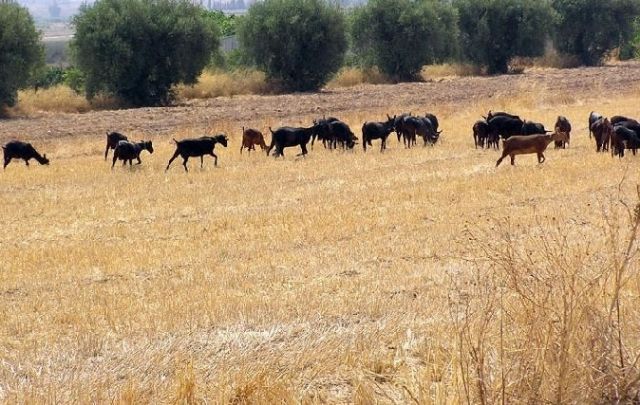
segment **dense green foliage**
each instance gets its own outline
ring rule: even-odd
[[[341,10],[334,5],[322,0],[266,0],[254,4],[249,10],[239,27],[240,41],[252,61],[266,73],[269,79],[278,81],[287,90],[307,91],[319,89],[341,67],[347,46],[345,17]]]
[[[635,27],[633,22],[640,14],[640,0],[553,0],[553,4],[559,15],[559,21],[556,28],[555,43],[560,51],[577,56],[584,65],[596,65],[601,63],[605,54],[614,48],[625,45],[633,36]]]
[[[461,37],[460,41],[464,56],[471,62],[486,67],[489,73],[506,73],[508,69],[508,61],[515,56],[531,57],[543,55],[545,47],[545,43],[549,36],[552,25],[554,12],[547,0],[457,0],[454,3],[459,12]]]
[[[365,5],[355,10],[352,18],[351,31],[356,57],[366,66],[376,65],[384,73],[397,80],[411,80],[416,78],[423,65],[445,60],[454,56],[457,46],[457,18],[456,11],[449,3],[433,0],[371,0]]]
[[[72,45],[76,65],[85,75],[85,89],[88,99],[101,92],[117,96],[135,106],[167,104],[173,99],[172,86],[179,83],[191,84],[196,82],[203,69],[210,61],[213,53],[218,51],[218,29],[210,19],[205,18],[200,8],[184,0],[99,0],[92,5],[82,7],[74,21],[76,32]]]
[[[228,15],[223,13],[222,11],[214,10],[203,10],[204,17],[209,19],[213,21],[219,29],[222,36],[231,36],[237,34],[237,23],[240,17],[238,17],[232,14]]]
[[[40,40],[40,36],[35,27],[34,22],[27,9],[22,7],[15,3],[0,3],[0,108],[4,105],[12,106],[17,102],[17,90],[28,85],[36,72],[43,63],[43,50]]]

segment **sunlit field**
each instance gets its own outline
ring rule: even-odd
[[[464,96],[469,84],[479,88],[500,79],[464,78],[445,83],[464,95],[442,102],[423,101],[439,96],[439,86],[425,95],[421,84],[397,86],[398,96],[375,97],[392,86],[361,86],[327,94],[337,100],[335,109],[314,109],[323,94],[215,99],[208,103],[161,109],[43,115],[0,122],[0,140],[27,139],[51,159],[50,167],[12,162],[0,176],[0,255],[0,399],[7,402],[52,403],[492,403],[600,403],[637,401],[640,390],[640,257],[638,251],[640,156],[598,154],[586,128],[589,111],[638,117],[640,75],[631,77],[623,89],[607,87],[607,68],[594,71],[594,84],[556,93],[556,78],[543,86],[534,81],[544,70],[520,77],[514,90],[486,97]],[[406,111],[437,114],[444,132],[436,146],[405,149],[392,133],[386,153],[379,152],[379,140],[364,154],[361,143],[352,151],[329,151],[317,143],[306,158],[295,158],[300,149],[285,149],[285,159],[267,158],[263,152],[239,153],[241,126],[255,126],[270,140],[268,127],[305,124],[325,113],[343,118],[360,137],[362,122]],[[494,166],[500,151],[474,149],[470,126],[490,109],[509,111],[552,127],[560,113],[574,125],[569,149],[547,149],[545,164],[538,165],[535,155],[517,156],[515,165]],[[216,146],[219,164],[192,158],[185,174],[179,157],[165,173],[176,140],[206,132],[229,134],[229,148]],[[152,139],[155,153],[141,155],[144,164],[130,168],[104,161],[105,130],[123,129],[131,139]],[[228,117],[215,117],[215,105],[225,105]],[[574,71],[565,72],[562,83],[572,83]]]

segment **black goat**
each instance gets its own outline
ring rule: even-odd
[[[313,120],[313,126],[319,126],[318,131],[311,136],[311,146],[313,150],[313,148],[316,138],[322,141],[324,147],[326,148],[328,144],[331,146],[331,135],[330,124],[333,122],[341,122],[338,118],[332,117],[324,117],[321,119]]]
[[[104,158],[107,160],[108,153],[109,149],[113,149],[115,150],[118,145],[119,142],[128,140],[127,136],[124,135],[117,132],[110,132],[112,133],[106,132],[107,141]]]
[[[141,164],[140,154],[143,150],[147,150],[148,152],[152,154],[154,150],[151,141],[143,141],[135,143],[125,140],[121,140],[115,148],[112,163],[112,169],[118,159],[123,161],[124,166],[128,160],[130,167],[134,158],[139,162],[136,164]]]
[[[615,125],[611,141],[612,147],[611,152],[612,156],[619,156],[620,158],[624,157],[624,150],[628,149],[632,150],[633,155],[636,155],[637,151],[640,147],[640,138],[635,130],[619,125]],[[629,121],[621,121],[625,123]]]
[[[50,161],[47,159],[46,154],[40,155],[30,143],[15,140],[9,142],[3,146],[4,164],[5,169],[12,159],[23,159],[28,167],[29,165],[29,159],[35,159],[42,165],[48,165]]]
[[[338,144],[345,148],[352,149],[355,145],[357,138],[346,123],[336,120],[332,120],[319,125],[318,132],[318,138],[322,140],[325,146],[328,144],[329,149],[337,149]]]
[[[366,152],[367,145],[372,146],[371,141],[375,139],[381,139],[381,147],[380,151],[383,152],[386,148],[386,141],[391,132],[394,131],[397,120],[397,116],[391,117],[387,115],[387,122],[365,122],[362,127],[363,145],[364,152]]]
[[[301,153],[296,156],[304,156],[308,153],[307,148],[307,144],[314,135],[318,136],[318,132],[323,124],[316,124],[309,128],[295,127],[282,127],[274,131],[269,127],[272,137],[271,143],[266,153],[268,157],[272,149],[275,147],[274,157],[280,156],[284,157],[284,148],[288,147],[301,146]]]
[[[183,159],[183,165],[186,171],[188,172],[187,164],[189,157],[201,157],[201,168],[203,168],[203,159],[204,155],[211,155],[214,159],[214,166],[217,166],[218,157],[214,152],[215,145],[219,143],[227,148],[228,140],[227,135],[219,134],[213,137],[205,136],[198,138],[185,139],[180,141],[174,140],[177,147],[172,157],[171,157],[165,170],[166,172],[168,170],[172,162],[180,155]]]

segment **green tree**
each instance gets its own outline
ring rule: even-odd
[[[458,41],[457,16],[455,9],[447,2],[436,0],[370,0],[367,4],[355,10],[352,17],[351,27],[355,56],[363,64],[367,66],[376,65],[384,73],[396,80],[413,80],[417,78],[423,65],[441,61],[451,58],[456,54]]]
[[[179,83],[192,84],[196,82],[203,69],[210,61],[213,53],[219,50],[218,30],[214,22],[204,16],[200,8],[185,0],[99,0],[92,5],[84,5],[73,21],[76,31],[72,46],[76,66],[84,74],[86,95],[89,99],[101,92],[116,96],[135,106],[170,104],[173,97],[172,86]]]
[[[239,27],[240,41],[248,56],[260,69],[264,70],[268,78],[280,82],[288,91],[307,91],[319,89],[341,67],[347,46],[345,18],[340,9],[324,0],[266,0],[252,5]]]
[[[640,1],[636,0],[553,0],[553,5],[559,15],[554,42],[560,51],[577,56],[584,65],[590,66],[600,64],[607,52],[617,47],[622,46],[631,39],[634,33],[634,21],[640,14]]]
[[[486,67],[490,74],[507,73],[510,59],[517,56],[528,57],[539,56],[544,53],[545,43],[548,39],[554,16],[553,10],[547,0],[455,0],[454,5],[458,9],[462,51],[465,58],[478,65]]]
[[[12,106],[17,102],[17,90],[25,87],[32,81],[35,74],[43,64],[44,58],[43,49],[40,40],[40,35],[36,29],[32,18],[27,9],[22,7],[15,3],[0,3],[0,107],[5,105]]]

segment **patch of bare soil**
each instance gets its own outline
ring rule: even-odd
[[[377,111],[391,114],[418,109],[427,109],[444,105],[454,107],[492,98],[503,98],[515,97],[532,90],[547,90],[551,93],[569,96],[575,92],[586,98],[602,96],[604,100],[611,95],[635,91],[640,81],[640,62],[628,62],[603,67],[568,69],[532,69],[523,74],[488,77],[468,77],[444,79],[421,83],[404,83],[393,85],[368,85],[310,93],[263,96],[254,95],[250,96],[223,97],[206,100],[193,100],[174,107],[150,108],[89,112],[84,114],[44,113],[37,117],[16,118],[0,121],[0,141],[17,138],[30,140],[74,136],[103,136],[106,130],[134,131],[148,135],[168,134],[182,127],[215,129],[216,121],[237,122],[238,126],[259,124],[272,121],[291,124],[308,123],[307,116],[336,115]],[[419,114],[425,111],[415,110]]]

